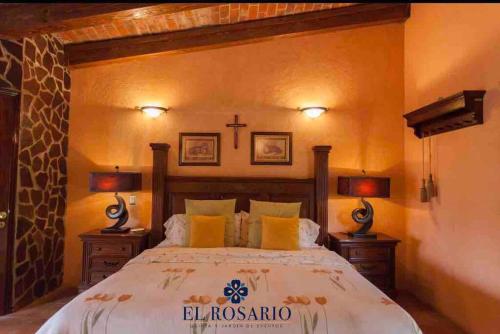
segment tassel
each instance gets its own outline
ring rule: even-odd
[[[427,186],[426,184],[427,192],[427,196],[429,200],[436,196],[437,194],[435,190],[435,185],[433,180],[432,171],[432,140],[430,136],[429,138],[429,178],[427,181]]]
[[[436,196],[435,187],[433,180],[432,174],[433,173],[429,174],[429,178],[427,181],[426,189],[428,198],[431,199],[431,198]]]
[[[426,179],[422,179],[422,187],[420,189],[420,201],[423,202],[428,202],[429,200],[429,199],[426,187],[425,180]]]
[[[423,202],[427,202],[430,200],[429,199],[426,187],[425,172],[425,138],[426,137],[422,138],[422,186],[420,189],[420,201]]]

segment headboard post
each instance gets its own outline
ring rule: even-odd
[[[332,146],[313,146],[314,156],[314,167],[315,189],[315,200],[316,220],[320,227],[320,233],[316,242],[320,245],[328,246],[328,181],[329,177],[328,166],[328,156]]]
[[[170,145],[163,143],[151,143],[150,146],[153,151],[152,191],[152,210],[151,233],[151,247],[153,247],[160,243],[163,239],[163,224],[166,219],[165,205],[166,201],[166,194],[165,183],[167,174],[168,152]]]

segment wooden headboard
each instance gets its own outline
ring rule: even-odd
[[[314,178],[305,179],[285,178],[224,177],[198,177],[168,176],[167,170],[169,145],[164,143],[150,143],[153,153],[152,200],[151,246],[155,246],[164,239],[164,223],[172,214],[185,213],[184,199],[229,199],[236,198],[236,212],[243,210],[249,212],[249,199],[279,202],[302,202],[300,216],[311,219],[320,225],[320,232],[317,243],[321,245],[327,245],[328,239],[328,212],[327,208],[328,192],[328,156],[332,146],[314,146]]]

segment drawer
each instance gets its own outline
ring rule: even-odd
[[[382,275],[387,273],[388,271],[388,264],[385,262],[355,262],[351,263],[353,264],[357,271],[363,274],[377,274]]]
[[[383,247],[350,247],[349,250],[349,259],[356,259],[379,260],[384,260],[388,259],[389,255],[389,248]]]
[[[362,275],[378,288],[382,290],[384,290],[390,288],[389,285],[389,281],[387,276],[383,275]]]
[[[112,243],[114,244],[106,243],[92,242],[90,245],[91,250],[90,253],[91,256],[111,256],[109,255],[128,257],[132,257],[132,243]]]
[[[96,284],[110,276],[115,272],[98,271],[100,272],[95,271],[97,272],[91,272],[90,275],[90,282],[88,282],[92,285]]]
[[[130,258],[108,257],[91,257],[90,260],[89,269],[92,271],[116,271],[120,269],[128,262]]]

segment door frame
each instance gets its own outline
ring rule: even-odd
[[[19,138],[20,110],[20,92],[12,89],[0,88],[0,95],[14,97],[14,116],[10,121],[14,133],[13,142],[13,158],[10,167],[10,173],[9,177],[10,181],[10,190],[8,204],[9,214],[6,223],[7,242],[5,243],[6,251],[6,260],[5,267],[0,266],[0,271],[4,271],[5,277],[4,287],[0,281],[0,315],[12,312],[13,282],[13,269],[14,251],[16,206],[17,192],[17,177]]]

